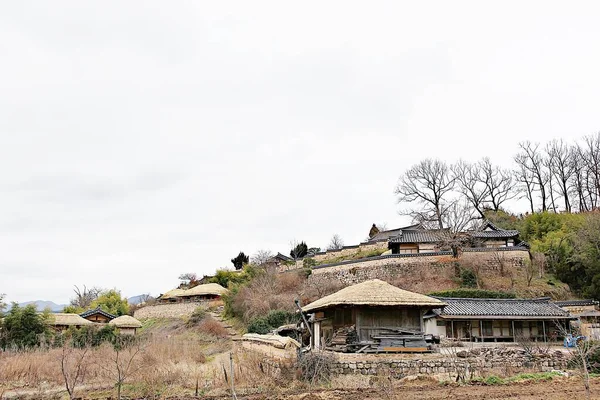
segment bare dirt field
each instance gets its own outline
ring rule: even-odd
[[[411,384],[391,390],[377,390],[377,388],[344,390],[336,389],[325,389],[306,392],[294,392],[275,394],[238,395],[239,399],[256,400],[350,400],[401,399],[405,400],[416,399],[433,400],[452,399],[480,399],[493,400],[497,399],[548,400],[572,400],[585,399],[585,392],[581,381],[573,378],[566,378],[545,382],[530,382],[493,386],[478,385],[458,386],[444,386],[428,384]],[[595,379],[592,383],[592,399],[600,399],[600,380]],[[207,399],[230,399],[231,395],[215,397],[203,397]]]

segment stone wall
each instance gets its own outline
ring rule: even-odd
[[[194,310],[200,306],[206,306],[207,302],[191,302],[187,303],[160,304],[142,307],[134,312],[134,317],[140,320],[150,318],[181,318],[188,317],[192,314]]]
[[[467,261],[482,264],[481,272],[499,271],[504,263],[505,268],[509,266],[521,267],[529,254],[527,250],[513,250],[509,251],[484,251],[464,252],[457,261],[449,255],[424,255],[400,257],[387,256],[377,257],[371,260],[354,262],[328,266],[319,266],[314,268],[308,282],[315,283],[325,282],[335,279],[340,281],[347,285],[359,283],[371,279],[391,280],[395,278],[415,274],[425,266],[438,268],[442,271],[446,271],[450,268],[454,269],[455,262]]]
[[[476,348],[468,350],[459,350],[450,355],[447,349],[441,349],[442,353],[446,350],[446,354],[429,354],[409,355],[395,354],[375,355],[334,353],[336,361],[332,367],[337,374],[352,374],[375,375],[382,370],[405,375],[453,373],[458,369],[464,370],[468,367],[470,371],[484,372],[489,370],[509,368],[515,373],[527,370],[547,371],[556,370],[565,370],[570,355],[561,351],[551,351],[546,354],[536,354],[532,356],[527,355],[523,350],[516,348],[489,347],[491,348]]]

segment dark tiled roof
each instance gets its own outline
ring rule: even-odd
[[[557,301],[553,302],[560,307],[573,306],[585,306],[598,305],[599,303],[598,301],[591,299],[578,300],[574,299],[575,300]]]
[[[569,318],[569,313],[556,305],[546,298],[542,299],[481,299],[459,298],[446,298],[440,297],[438,298],[448,304],[443,310],[434,311],[443,318],[464,317],[501,318],[512,317],[512,318],[535,317],[544,319],[561,318]]]
[[[293,259],[280,253],[277,253],[277,255],[273,256],[272,259],[276,259],[284,261],[293,261]]]
[[[498,227],[489,221],[486,221],[477,231],[472,232],[472,236],[478,238],[506,238],[515,237],[519,235],[519,231],[515,230],[505,230]]]
[[[98,307],[96,309],[88,310],[80,314],[81,317],[85,318],[92,315],[97,314],[103,315],[104,316],[112,320],[116,318],[116,316],[104,311]]]
[[[478,238],[508,238],[515,237],[519,235],[519,231],[515,230],[502,230],[498,231],[476,231],[472,233],[472,236]]]
[[[389,243],[433,243],[438,242],[444,239],[445,231],[437,230],[403,230],[396,236],[389,239]]]
[[[404,230],[409,230],[422,229],[420,224],[415,224],[408,226],[404,227],[390,230],[382,231],[379,232],[369,239],[369,242],[374,241],[388,240],[389,239],[397,235]]]

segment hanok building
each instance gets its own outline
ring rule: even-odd
[[[591,299],[587,299],[585,300],[576,300],[556,301],[555,304],[571,314],[577,321],[573,323],[579,325],[581,334],[595,340],[600,340],[600,311],[598,310],[599,302]]]
[[[67,329],[71,327],[79,328],[85,326],[93,325],[93,322],[87,320],[81,317],[80,315],[72,313],[54,313],[50,315],[50,319],[47,324],[57,331],[62,331]]]
[[[411,227],[402,229],[394,236],[390,237],[388,243],[388,248],[391,250],[392,254],[407,254],[430,253],[436,252],[447,234],[447,230],[427,230],[415,226],[415,228]]]
[[[278,252],[276,255],[268,259],[262,266],[269,268],[271,267],[273,268],[277,268],[281,266],[283,264],[295,262],[292,258]]]
[[[143,327],[140,321],[128,315],[124,315],[114,319],[109,322],[109,325],[113,325],[117,328],[119,333],[123,335],[135,335],[138,328]]]
[[[81,317],[89,321],[96,323],[102,323],[100,324],[108,323],[112,320],[116,318],[116,316],[104,311],[99,307],[84,312],[80,314]]]
[[[211,300],[220,299],[222,295],[228,293],[227,289],[216,283],[209,283],[196,286],[190,289],[173,289],[160,296],[158,300],[163,303],[192,302],[197,302]]]
[[[567,327],[571,318],[568,312],[551,302],[549,298],[533,299],[482,299],[460,298],[443,298],[438,298],[448,305],[442,309],[435,309],[425,316],[427,333],[461,341],[506,341],[513,342],[526,339],[545,341],[558,340],[561,336],[557,324]]]
[[[480,228],[480,229],[470,232],[470,236],[481,243],[483,247],[491,248],[508,247],[515,246],[521,244],[519,237],[519,231],[515,230],[504,230],[494,225],[493,223],[486,221]]]
[[[396,349],[403,347],[410,347],[411,336],[420,336],[419,344],[422,343],[424,327],[423,316],[433,308],[440,308],[446,306],[443,301],[427,296],[400,289],[381,280],[375,279],[350,286],[302,307],[302,311],[309,314],[312,334],[311,343],[312,348],[331,348],[338,341],[345,350],[350,344],[362,347],[379,346],[385,351],[392,347]]]

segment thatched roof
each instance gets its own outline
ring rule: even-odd
[[[161,296],[162,299],[164,299],[176,297],[180,297],[185,291],[184,289],[173,289],[169,291],[168,291]]]
[[[260,334],[249,333],[242,336],[242,340],[245,341],[261,343],[270,345],[277,348],[284,349],[290,348],[292,347],[299,348],[301,347],[300,343],[292,338],[272,334],[268,334],[264,335]]]
[[[92,325],[94,323],[81,317],[80,315],[72,313],[55,313],[50,316],[49,324],[55,326],[75,326]]]
[[[109,324],[114,325],[119,328],[140,328],[143,324],[138,320],[128,315],[124,315],[119,317],[118,317],[110,321]]]
[[[220,285],[216,283],[209,283],[200,285],[199,285],[187,290],[185,290],[183,296],[209,295],[222,295],[228,292],[228,290]]]
[[[160,298],[165,299],[179,297],[197,296],[204,295],[216,295],[220,296],[228,292],[228,290],[220,285],[216,283],[209,283],[205,284],[199,285],[187,290],[181,289],[174,289],[163,294]]]
[[[345,288],[337,292],[313,302],[303,307],[301,311],[308,312],[340,305],[390,306],[408,306],[431,307],[437,308],[444,307],[446,304],[440,300],[420,294],[400,289],[386,282],[376,279],[374,279],[351,286]]]

